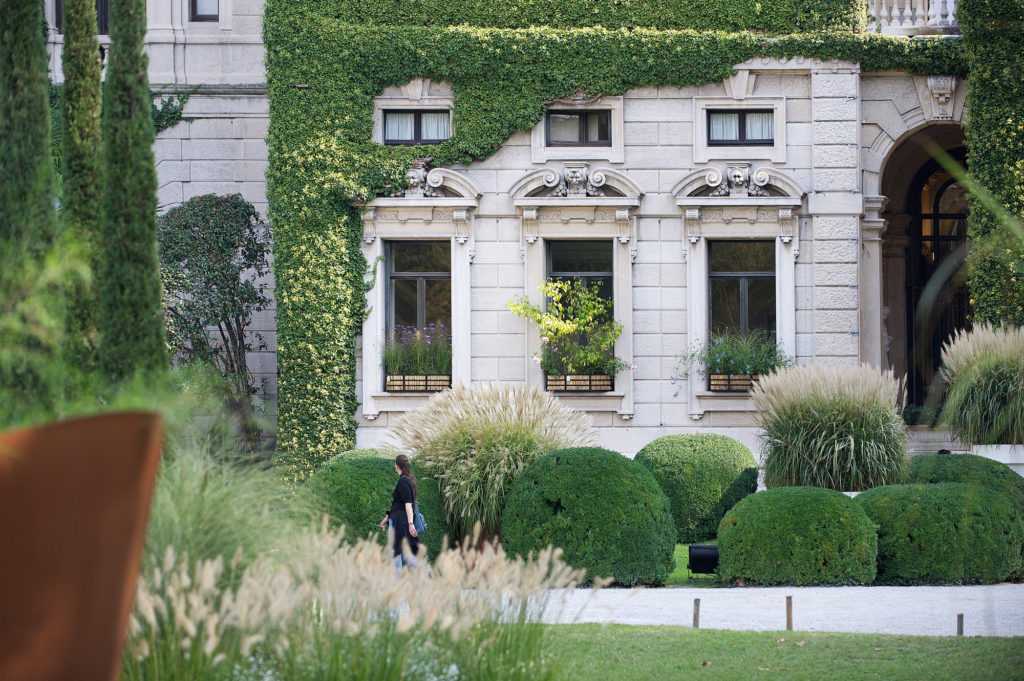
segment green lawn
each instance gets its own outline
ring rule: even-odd
[[[563,662],[570,678],[591,681],[686,681],[693,678],[708,681],[1024,681],[1024,639],[966,638],[940,638],[837,634],[723,632],[672,627],[639,627],[620,625],[559,625],[551,627],[546,643]]]
[[[688,545],[680,544],[676,546],[674,555],[675,563],[675,569],[665,582],[665,586],[686,587],[710,587],[719,585],[716,575],[694,574],[688,570]],[[714,543],[714,539],[701,543]]]

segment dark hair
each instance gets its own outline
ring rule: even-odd
[[[416,477],[412,472],[410,459],[406,454],[401,454],[395,457],[395,465],[399,468],[401,475],[409,479],[412,485],[414,495],[418,494]]]

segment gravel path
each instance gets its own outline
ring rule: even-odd
[[[607,589],[594,593],[587,590],[554,591],[545,620],[552,623],[572,622],[692,626],[693,599],[700,598],[700,628],[745,631],[777,631],[785,629],[785,598],[793,595],[794,628],[799,631],[811,631],[945,636],[955,635],[958,612],[965,614],[965,634],[969,636],[1024,636],[1024,584],[1003,584],[990,586],[942,587],[841,587],[721,588]]]

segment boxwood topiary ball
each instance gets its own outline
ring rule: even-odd
[[[308,484],[323,511],[328,514],[333,525],[346,527],[346,539],[353,541],[367,537],[372,537],[383,543],[387,534],[379,530],[378,523],[390,507],[394,488],[397,481],[393,459],[372,448],[345,452],[336,456],[315,473]],[[437,482],[429,478],[417,476],[418,486],[417,502],[429,528],[422,540],[430,556],[435,556],[442,546],[447,531]]]
[[[586,569],[588,577],[611,578],[617,583],[628,586],[663,583],[672,570],[676,535],[668,500],[649,471],[618,453],[600,448],[569,448],[548,453],[529,465],[510,490],[503,513],[502,543],[511,554],[527,555],[553,545],[563,549],[565,560],[575,567]]]
[[[1020,512],[1024,514],[1024,478],[1003,463],[972,454],[925,454],[912,457],[909,474],[909,483],[929,483],[959,482],[980,485],[1006,494],[1015,504]]]
[[[878,526],[878,582],[900,584],[959,584],[1000,582],[1020,570],[1024,543],[1024,519],[1007,496],[997,491],[979,486],[960,483],[943,483],[930,485],[919,484],[886,486],[875,488],[858,496],[856,502]]]
[[[723,581],[765,585],[868,584],[874,580],[876,572],[877,538],[875,526],[859,505],[842,493],[815,487],[783,487],[753,494],[743,499],[725,515],[719,527],[718,544],[720,553],[719,576]]]
[[[635,460],[651,470],[669,499],[680,543],[698,542],[714,537],[723,515],[741,499],[757,489],[756,461],[751,453],[743,444],[726,436],[714,434],[664,436],[651,442],[639,452]]]

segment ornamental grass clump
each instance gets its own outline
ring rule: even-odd
[[[395,331],[395,336],[386,343],[383,355],[383,361],[386,373],[390,375],[451,375],[452,359],[452,346],[450,333],[443,324],[431,325],[423,329],[407,326],[400,326]]]
[[[766,484],[770,487],[798,485],[814,486],[843,491],[856,491],[900,481],[905,473],[907,462],[905,426],[899,413],[905,388],[892,372],[882,372],[865,365],[851,368],[791,367],[762,378],[752,391],[752,398],[758,410],[758,423],[763,430],[762,449]]]
[[[287,564],[261,558],[245,569],[237,586],[223,587],[224,558],[196,561],[169,548],[159,564],[148,569],[140,580],[120,677],[126,681],[158,678],[168,681],[263,679],[294,681],[316,679],[434,681],[440,679],[475,679],[554,680],[562,677],[544,645],[545,630],[539,623],[550,589],[576,587],[586,575],[566,565],[556,550],[547,550],[528,561],[509,558],[498,546],[486,545],[480,549],[448,550],[439,555],[431,569],[395,571],[390,549],[369,541],[345,543],[340,532],[303,533]]]
[[[949,387],[942,419],[962,441],[983,445],[1004,444],[1024,444],[1024,328],[995,328],[989,325],[981,325],[970,331],[959,331],[942,349],[942,374]]]
[[[439,483],[452,538],[462,538],[479,522],[486,538],[498,534],[506,492],[525,467],[545,452],[560,448],[590,444],[593,436],[588,416],[567,407],[555,397],[536,388],[519,385],[484,385],[471,388],[460,386],[432,397],[424,407],[408,413],[394,426],[392,432],[400,447],[414,457],[414,464]]]

